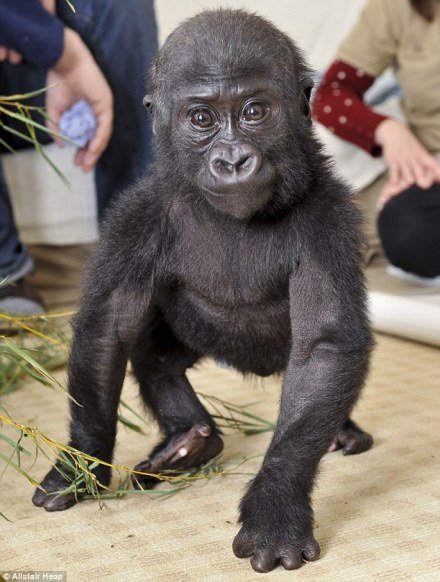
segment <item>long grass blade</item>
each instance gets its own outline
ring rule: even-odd
[[[70,0],[65,0],[68,5],[72,11],[72,12],[76,13],[76,10],[74,6]]]
[[[0,95],[0,102],[7,101],[20,101],[28,99],[42,94],[46,92],[59,84],[58,82],[54,84],[50,85],[34,91],[20,94],[8,95]]]
[[[25,116],[21,114],[16,113],[0,105],[0,112],[8,116],[21,121],[26,124],[28,123],[35,128],[39,129],[51,135],[69,143],[76,146],[74,142],[65,136],[37,122],[32,119],[29,119]]]
[[[0,343],[0,351],[9,351],[13,355],[24,360],[29,364],[40,374],[41,378],[46,380],[55,388],[60,388],[63,392],[67,392],[66,391],[62,384],[57,380],[41,365],[31,356],[24,349],[20,348],[3,336],[1,339],[2,343]]]
[[[30,475],[17,464],[15,463],[10,459],[1,453],[0,454],[0,459],[1,459],[8,465],[12,467],[19,473],[27,479],[31,484],[35,486],[39,483]]]
[[[15,153],[14,149],[4,140],[1,137],[0,140],[0,145],[1,145],[7,149],[10,153]],[[3,124],[0,123],[0,127],[3,127]]]
[[[24,141],[30,143],[35,146],[39,145],[38,142],[26,134],[6,125],[7,124],[0,123],[1,126],[3,130],[18,137]],[[16,152],[11,148],[12,154]]]
[[[11,445],[14,449],[19,449],[20,453],[24,453],[28,456],[32,457],[32,453],[21,445],[19,445],[17,441],[14,441],[5,435],[1,433],[0,434],[0,439],[6,442]]]
[[[138,425],[134,423],[119,413],[118,416],[118,420],[125,426],[133,431],[141,434],[145,434],[145,433],[142,428]]]

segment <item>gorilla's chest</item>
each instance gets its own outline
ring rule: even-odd
[[[263,304],[277,304],[288,296],[288,281],[295,252],[284,233],[274,228],[270,229],[266,227],[229,229],[225,227],[209,228],[209,224],[193,224],[191,229],[187,230],[178,245],[175,275],[180,287],[191,298],[207,307],[211,305],[225,311],[229,309],[235,312]]]
[[[179,245],[179,256],[175,263],[181,267],[174,272],[172,290],[164,310],[168,322],[182,341],[205,353],[225,361],[237,368],[263,375],[283,369],[288,348],[290,344],[290,326],[288,289],[290,264],[288,250],[280,239],[272,237],[264,239],[253,233],[230,233],[228,238],[219,235],[216,231],[208,232],[204,229],[200,229]]]

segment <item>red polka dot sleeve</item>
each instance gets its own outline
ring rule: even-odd
[[[315,119],[341,138],[353,143],[365,150],[371,155],[376,157],[381,155],[381,147],[374,142],[374,132],[379,123],[388,117],[376,113],[363,102],[363,95],[372,84],[375,79],[361,69],[354,67],[343,61],[336,59],[327,71],[317,89],[313,103],[313,114]]]

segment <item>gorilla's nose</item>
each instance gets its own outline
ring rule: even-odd
[[[208,164],[210,172],[215,179],[225,184],[245,181],[251,178],[259,172],[261,165],[261,156],[256,147],[251,144],[219,144],[212,149],[210,154]]]

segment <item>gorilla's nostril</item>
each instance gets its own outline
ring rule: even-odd
[[[248,170],[252,165],[252,155],[247,155],[237,160],[232,160],[218,159],[214,160],[214,165],[217,170],[227,173],[243,172]]]
[[[252,156],[250,155],[246,155],[248,156],[244,156],[237,164],[237,168],[238,170],[242,170],[246,169],[250,166],[252,161]]]
[[[222,158],[217,158],[213,160],[213,165],[216,172],[221,173],[233,173],[234,169],[234,164]]]

